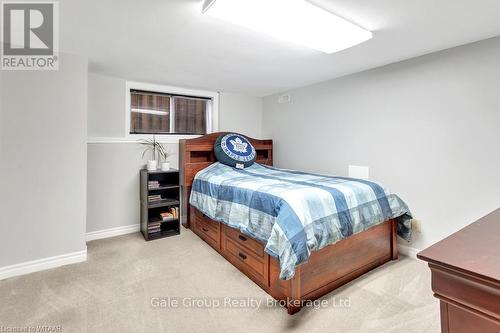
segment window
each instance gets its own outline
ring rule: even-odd
[[[157,134],[164,133],[162,134],[170,133],[170,96],[166,95],[152,93],[141,91],[133,90],[130,92],[131,96],[131,103],[130,107],[131,115],[131,119],[130,134],[148,134],[152,133]]]
[[[134,83],[127,83],[127,102],[128,106],[127,111],[127,128],[129,135],[168,135],[172,134],[183,135],[201,135],[209,133],[216,129],[214,125],[216,116],[217,93],[200,91],[188,90],[178,88]]]

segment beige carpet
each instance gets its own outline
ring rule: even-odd
[[[88,262],[55,269],[0,281],[0,328],[46,325],[61,326],[64,332],[276,332],[284,331],[311,332],[439,332],[439,306],[430,289],[430,273],[425,263],[404,257],[397,261],[388,263],[322,298],[330,305],[319,309],[307,308],[290,317],[283,308],[267,306],[265,293],[190,231],[183,229],[182,235],[146,243],[139,233],[88,243]],[[223,303],[226,296],[236,300],[251,298],[262,303],[260,307],[217,307],[216,301]],[[158,308],[151,305],[151,299],[167,302],[169,298],[182,304],[184,297],[185,307],[169,308]],[[194,303],[194,297],[214,308],[189,308],[190,303]]]

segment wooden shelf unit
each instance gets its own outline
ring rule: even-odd
[[[181,188],[179,180],[179,171],[174,169],[167,171],[148,171],[144,168],[140,172],[140,193],[141,215],[141,231],[146,241],[163,238],[180,234],[181,206]],[[162,220],[160,214],[168,211],[176,206],[179,216],[172,220]],[[149,232],[149,225],[161,222],[160,230],[155,232]],[[162,201],[148,201],[148,195],[161,195]],[[158,181],[160,186],[156,188],[149,188],[149,181]]]

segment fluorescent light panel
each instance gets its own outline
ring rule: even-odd
[[[303,0],[206,0],[203,4],[202,12],[223,20],[262,32],[280,39],[288,41],[318,50],[330,54],[353,46],[372,38],[372,33],[336,15]]]

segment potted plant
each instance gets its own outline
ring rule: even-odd
[[[164,171],[169,171],[170,169],[170,163],[167,161],[168,159],[169,158],[175,154],[170,152],[166,150],[164,146],[160,144],[161,148],[159,151],[159,155],[160,155],[162,159],[161,166],[161,170]]]
[[[142,139],[138,141],[140,145],[142,145],[144,149],[142,153],[142,159],[149,151],[151,154],[151,159],[147,161],[147,170],[150,171],[156,171],[158,166],[157,158],[157,154],[161,154],[159,152],[164,150],[163,146],[157,141],[156,140],[155,136],[152,137],[154,138]]]

